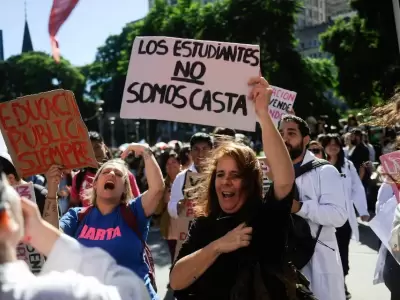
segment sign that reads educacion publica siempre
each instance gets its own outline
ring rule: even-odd
[[[87,129],[81,117],[73,92],[61,89],[34,95],[25,96],[8,102],[0,103],[0,128],[8,150],[19,175],[23,177],[44,173],[54,164],[62,165],[69,169],[86,167],[91,166],[96,168],[97,164]]]
[[[164,37],[136,37],[133,45],[123,97],[120,116],[126,119],[135,119],[139,118],[163,120],[225,127],[248,131],[255,131],[256,123],[256,117],[253,105],[247,98],[249,91],[248,81],[250,77],[259,76],[260,53],[259,46],[251,45],[184,39]]]

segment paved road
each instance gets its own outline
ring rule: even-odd
[[[377,256],[378,246],[378,240],[367,224],[362,223],[360,226],[360,238],[361,240],[359,244],[352,241],[350,247],[350,273],[346,279],[348,288],[352,295],[352,300],[389,300],[391,295],[384,284],[374,285],[372,283]],[[160,299],[172,300],[171,295],[167,293],[167,288],[170,264],[170,258],[167,245],[161,238],[158,231],[152,231],[149,235],[149,244],[154,256],[156,267],[156,277]]]

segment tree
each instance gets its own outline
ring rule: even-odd
[[[11,100],[21,96],[33,94],[61,88],[70,90],[74,92],[80,110],[83,117],[88,117],[95,113],[94,106],[89,102],[84,100],[85,78],[81,72],[67,61],[63,59],[59,64],[55,63],[51,56],[42,52],[28,52],[20,55],[13,56],[0,63],[0,102]]]
[[[339,19],[322,36],[322,49],[332,54],[338,70],[338,92],[345,97],[347,103],[355,107],[362,107],[376,104],[382,99],[389,99],[393,94],[400,80],[399,53],[399,48],[397,43],[392,1],[386,1],[352,0],[351,5],[359,13],[349,20]]]
[[[328,61],[318,62],[314,60],[304,60],[295,49],[294,26],[296,12],[299,7],[297,1],[245,0],[227,0],[201,6],[197,1],[181,0],[174,6],[168,5],[162,0],[158,2],[144,19],[134,23],[127,24],[120,36],[112,36],[108,38],[105,45],[99,49],[95,62],[88,69],[88,76],[93,85],[92,92],[107,102],[107,108],[117,113],[120,109],[125,78],[128,68],[132,45],[136,36],[147,36],[156,35],[207,40],[223,41],[253,44],[259,44],[261,49],[261,66],[263,73],[272,84],[298,92],[295,107],[296,113],[305,117],[311,114],[333,114],[330,105],[326,105],[326,99],[323,92],[330,88],[333,78]]]

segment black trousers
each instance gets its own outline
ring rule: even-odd
[[[388,250],[386,258],[383,272],[383,276],[384,282],[388,289],[390,290],[391,294],[391,300],[400,300],[400,287],[399,283],[400,273],[400,266],[393,257]]]
[[[342,227],[336,228],[336,236],[340,255],[343,269],[343,272],[344,276],[348,275],[349,269],[349,246],[352,233],[352,231],[348,220]]]

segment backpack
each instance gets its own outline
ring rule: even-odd
[[[136,217],[131,209],[127,205],[121,204],[120,207],[121,214],[123,219],[129,227],[133,230],[140,240],[143,246],[144,251],[144,255],[145,261],[149,268],[149,275],[150,281],[156,293],[157,289],[155,277],[155,271],[154,262],[151,251],[147,244],[143,239],[137,226]],[[93,208],[93,206],[89,206],[81,209],[78,213],[78,226],[90,212]]]
[[[307,220],[295,214],[291,214],[291,224],[288,236],[288,251],[289,259],[299,271],[311,260],[314,253],[317,242],[323,227],[322,225],[319,225],[315,239],[312,235],[310,227]],[[323,166],[330,164],[327,160],[316,159],[303,165],[295,171],[295,177],[297,178],[310,171]],[[298,190],[296,185],[295,190],[295,199],[299,199]]]

